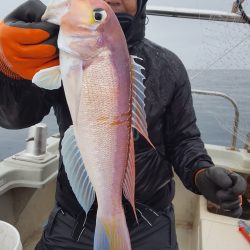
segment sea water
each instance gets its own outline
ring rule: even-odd
[[[240,112],[240,119],[238,135],[238,141],[237,146],[242,147],[247,133],[250,132],[250,70],[207,70],[202,72],[199,76],[190,81],[193,89],[197,89],[223,92],[233,98],[237,102]],[[220,97],[205,96],[193,95],[193,100],[197,118],[197,124],[200,129],[202,138],[205,143],[220,145],[229,146],[231,142],[234,114],[234,110],[231,104],[227,101]],[[28,133],[27,129],[17,130],[9,130],[0,128],[0,160],[21,151],[25,148],[25,139]],[[49,115],[44,118],[42,122],[47,123],[49,135],[51,135],[58,132],[58,129],[55,117],[52,109]],[[189,70],[188,72],[191,79],[197,74],[198,70]]]

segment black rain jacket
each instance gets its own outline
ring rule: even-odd
[[[157,149],[156,151],[134,130],[136,161],[136,201],[149,205],[158,210],[164,208],[169,200],[168,181],[173,177],[172,166],[186,187],[193,192],[199,193],[194,184],[194,175],[197,170],[212,166],[213,164],[205,149],[200,137],[200,132],[196,125],[196,118],[193,106],[189,79],[186,71],[180,59],[170,51],[155,44],[145,38],[145,22],[146,18],[145,9],[135,17],[131,26],[126,32],[126,36],[130,53],[143,59],[142,64],[145,69],[144,74],[146,78],[145,82],[146,90],[145,108],[147,116],[148,131],[150,139]],[[9,129],[22,129],[40,122],[50,111],[51,107],[53,107],[57,120],[61,137],[72,123],[63,88],[51,91],[38,88],[27,80],[13,80],[0,73],[0,126]],[[61,159],[57,179],[56,200],[63,209],[75,215],[82,210],[69,184]]]

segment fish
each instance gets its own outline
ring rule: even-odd
[[[131,243],[122,202],[123,194],[130,203],[136,219],[135,196],[135,153],[133,135],[134,128],[153,146],[148,135],[145,108],[145,87],[143,83],[145,78],[142,72],[144,68],[137,62],[143,59],[129,54],[125,36],[117,18],[111,7],[104,0],[53,0],[48,6],[42,18],[43,21],[58,24],[60,28],[58,37],[59,59],[60,64],[54,67],[41,70],[31,80],[39,87],[52,90],[63,86],[73,125],[65,133],[62,142],[62,158],[71,187],[79,203],[87,215],[96,198],[98,205],[94,241],[94,250],[131,250]]]

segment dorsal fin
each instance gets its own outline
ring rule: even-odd
[[[145,99],[145,93],[144,95],[145,87],[143,81],[145,78],[141,71],[144,69],[141,65],[135,62],[135,59],[140,59],[140,58],[133,56],[131,56],[131,61],[132,83],[132,127],[134,127],[150,144],[153,148],[155,148],[148,136],[146,117],[146,114],[144,109],[145,105],[144,101]]]

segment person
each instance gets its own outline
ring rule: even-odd
[[[177,250],[178,246],[176,236],[174,214],[172,203],[175,191],[172,166],[186,188],[197,194],[203,194],[206,198],[219,205],[224,209],[230,210],[233,216],[238,217],[242,212],[239,195],[244,192],[246,185],[243,177],[219,167],[215,167],[204,147],[196,121],[192,100],[190,84],[186,70],[179,58],[172,52],[159,46],[145,38],[146,4],[147,0],[104,0],[112,7],[119,20],[127,40],[129,53],[143,59],[141,62],[144,69],[146,91],[145,110],[147,115],[148,131],[150,139],[157,149],[157,153],[138,132],[134,131],[136,165],[136,185],[135,196],[137,213],[139,224],[135,221],[133,213],[125,198],[123,204],[129,230],[133,250]],[[67,128],[72,124],[63,88],[56,90],[50,90],[40,89],[31,82],[32,76],[41,69],[59,64],[57,44],[58,26],[40,21],[46,7],[39,0],[28,0],[7,16],[0,25],[0,126],[10,129],[19,129],[28,127],[41,121],[50,111],[53,106],[62,139]],[[56,204],[50,216],[41,239],[35,249],[40,250],[78,249],[85,250],[92,250],[95,224],[95,219],[97,203],[93,205],[85,223],[85,213],[77,201],[68,181],[63,164],[60,158],[55,198]]]

